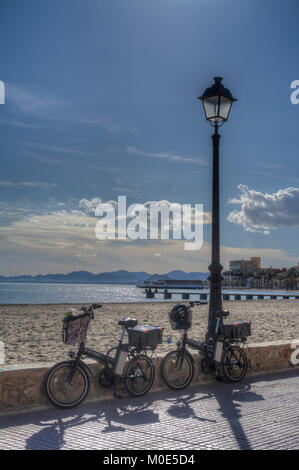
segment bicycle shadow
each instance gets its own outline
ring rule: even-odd
[[[191,404],[211,397],[208,395],[204,397],[198,398],[195,393],[189,393],[187,396],[183,395],[177,395],[175,398],[175,403],[168,408],[167,413],[176,418],[185,419],[192,418],[199,421],[204,422],[216,423],[217,421],[213,419],[204,418],[204,417],[197,416],[194,410],[191,405]]]
[[[233,435],[238,445],[241,450],[251,449],[251,445],[241,421],[243,415],[242,408],[242,404],[264,400],[263,396],[251,390],[252,388],[249,377],[240,384],[216,383],[213,385],[206,385],[200,388],[200,392],[202,396],[198,397],[199,389],[195,386],[191,387],[194,391],[187,394],[182,392],[177,394],[175,398],[175,404],[168,409],[168,413],[176,418],[185,419],[192,418],[199,421],[204,421],[208,423],[218,423],[220,419],[212,419],[204,417],[205,414],[210,412],[203,407],[201,411],[204,415],[200,417],[191,404],[198,404],[198,402],[209,399],[216,399],[219,405],[218,411],[229,425]]]
[[[166,401],[171,405],[166,410],[170,416],[180,419],[192,418],[197,422],[205,422],[214,429],[220,421],[219,414],[215,416],[215,408],[214,404],[204,407],[197,406],[198,402],[210,399],[216,399],[219,406],[217,410],[225,420],[224,427],[226,439],[228,426],[240,449],[250,449],[251,445],[242,417],[246,415],[247,409],[246,404],[263,400],[265,398],[253,390],[251,385],[264,382],[298,376],[298,369],[293,371],[249,377],[239,384],[216,383],[199,386],[195,385],[181,392],[173,392],[166,390],[155,392],[145,397],[134,398],[124,402],[112,400],[85,403],[84,407],[67,410],[61,410],[54,408],[42,411],[33,411],[20,414],[11,418],[8,416],[0,421],[0,429],[29,425],[38,429],[26,441],[26,449],[62,449],[74,436],[81,441],[89,439],[88,426],[85,433],[84,426],[94,422],[96,426],[97,434],[124,433],[133,426],[145,425],[160,422],[159,412],[159,403],[155,411],[155,402]],[[73,436],[66,435],[70,429]],[[75,429],[82,426],[78,431]]]
[[[137,426],[159,422],[159,415],[149,408],[154,401],[149,399],[142,402],[132,402],[110,406],[105,406],[105,403],[95,403],[85,404],[84,410],[61,410],[53,409],[49,410],[40,417],[41,412],[36,413],[35,417],[28,418],[28,423],[34,426],[43,426],[41,429],[29,437],[26,441],[26,449],[43,450],[43,449],[60,450],[66,443],[65,434],[68,429],[91,423],[99,424],[99,433],[126,432],[128,426]],[[46,419],[48,414],[50,419]],[[53,417],[53,411],[55,412]]]

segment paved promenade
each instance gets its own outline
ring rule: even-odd
[[[0,417],[0,449],[160,449],[299,449],[299,369],[293,371],[247,378],[240,384],[234,385],[223,383],[194,387],[180,393],[169,391],[158,392],[139,399],[126,399],[86,404],[78,408],[68,411],[53,409],[23,413],[16,416]]]

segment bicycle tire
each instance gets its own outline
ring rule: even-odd
[[[167,371],[168,363],[171,364],[172,369],[175,364],[177,364],[179,351],[177,350],[173,350],[166,354],[164,358],[162,359],[160,369],[161,378],[168,387],[174,390],[180,390],[185,388],[192,382],[194,374],[194,365],[188,354],[184,354],[184,359],[182,360],[186,362],[188,368],[187,371],[187,376],[182,383],[176,383],[172,382]],[[178,377],[178,374],[175,375]],[[189,368],[189,373],[188,371]]]
[[[232,382],[238,382],[242,380],[246,375],[248,368],[248,363],[246,355],[242,349],[238,346],[234,345],[231,345],[225,349],[223,361],[222,370],[224,376],[227,381]],[[233,352],[234,356],[234,359],[230,359],[229,354]],[[239,358],[235,354],[236,351],[240,357]],[[239,375],[236,370],[240,369]],[[235,372],[237,375],[233,375]]]
[[[47,373],[44,380],[44,386],[45,392],[49,400],[57,407],[66,409],[75,407],[82,403],[86,397],[89,391],[90,385],[90,380],[87,371],[82,367],[79,364],[76,369],[75,374],[79,373],[77,381],[79,381],[80,375],[83,380],[82,392],[75,400],[62,402],[59,398],[59,391],[60,393],[60,398],[64,393],[61,388],[58,388],[58,396],[55,396],[54,390],[56,385],[64,385],[61,383],[63,379],[59,379],[59,374],[57,377],[55,373],[63,372],[63,368],[65,368],[65,376],[66,378],[72,365],[73,365],[73,361],[63,361],[53,366]],[[73,382],[74,378],[72,380],[73,384],[77,385]],[[67,385],[64,386],[67,388]]]
[[[153,384],[155,376],[155,369],[153,361],[146,355],[142,354],[139,354],[130,359],[130,360],[127,364],[124,371],[123,380],[126,388],[129,393],[134,396],[140,396],[144,395],[149,391]],[[144,381],[144,387],[140,388],[142,385]]]

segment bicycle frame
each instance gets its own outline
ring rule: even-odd
[[[116,354],[114,358],[106,354],[102,353],[90,348],[86,347],[84,341],[80,343],[73,366],[68,377],[67,382],[70,384],[78,364],[82,364],[87,370],[91,375],[94,375],[91,370],[86,363],[82,361],[81,356],[86,356],[95,360],[103,364],[108,372],[108,363],[112,366],[112,371],[108,373],[112,375],[110,376],[114,376],[115,374],[119,359],[122,352],[128,353],[127,345],[123,345],[123,340],[126,328],[122,328],[122,330],[118,346],[111,348],[108,353],[115,349],[116,349]],[[70,357],[74,358],[75,353],[70,353]],[[117,374],[118,375],[122,374]]]
[[[147,349],[152,349],[150,339],[142,342],[143,337],[132,338],[129,331],[139,323],[133,318],[122,318],[118,323],[121,328],[119,343],[105,354],[85,346],[89,321],[94,318],[93,310],[102,306],[98,304],[94,304],[88,307],[83,306],[79,309],[84,312],[84,315],[77,315],[73,318],[64,318],[63,323],[63,343],[70,345],[80,344],[76,351],[69,352],[70,360],[60,362],[54,365],[47,373],[45,377],[45,390],[49,400],[57,406],[63,408],[70,408],[82,402],[88,394],[90,383],[90,375],[98,376],[99,385],[106,388],[114,387],[114,397],[123,397],[118,391],[124,389],[132,396],[141,396],[148,392],[153,385],[155,374],[155,367],[152,360],[147,354]],[[86,356],[104,365],[100,370],[93,372],[81,358]],[[124,342],[124,334],[128,332],[128,341]]]
[[[223,318],[217,318],[215,329],[214,337],[211,343],[204,342],[198,341],[188,338],[187,331],[183,332],[181,344],[177,345],[181,353],[179,356],[181,357],[179,367],[181,368],[183,363],[184,355],[187,353],[192,360],[193,360],[192,356],[186,348],[186,346],[190,346],[193,349],[198,350],[201,355],[207,360],[209,367],[211,367],[216,363],[216,369],[220,366],[222,357],[224,342],[218,342],[218,337],[219,328],[223,325]],[[215,360],[215,354],[218,343],[221,343],[222,347],[221,346],[220,356],[221,354],[220,360]]]

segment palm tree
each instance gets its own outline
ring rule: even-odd
[[[290,268],[287,273],[287,285],[289,290],[289,288],[293,289],[297,289],[297,284],[298,272],[296,268]]]

